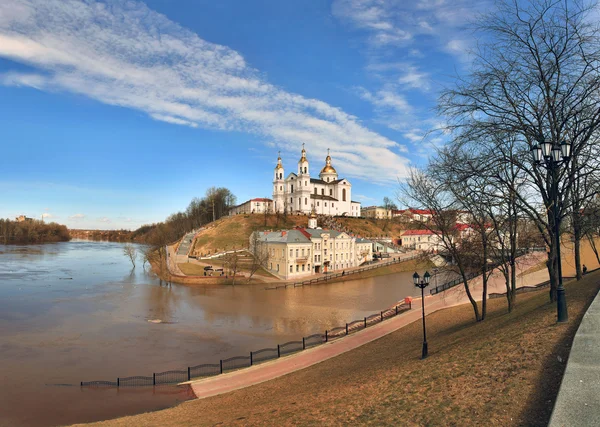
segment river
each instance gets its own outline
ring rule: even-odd
[[[419,294],[412,284],[411,272],[342,282],[276,290],[265,290],[263,285],[209,286],[168,285],[145,271],[139,261],[135,270],[123,253],[123,244],[75,240],[67,243],[21,246],[0,246],[0,378],[4,379],[0,393],[0,426],[51,426],[105,419],[169,407],[192,397],[188,389],[169,386],[140,388],[81,389],[78,382],[92,380],[115,380],[119,376],[143,375],[205,363],[218,363],[219,359],[240,355],[312,334],[359,319],[388,307],[407,296]]]

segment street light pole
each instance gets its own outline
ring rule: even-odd
[[[568,322],[568,311],[566,303],[566,297],[563,283],[561,255],[560,232],[560,216],[558,206],[558,166],[553,162],[553,197],[554,229],[556,245],[557,259],[558,287],[557,285],[557,322]]]
[[[566,165],[571,155],[571,144],[565,141],[562,142],[558,145],[551,142],[545,141],[540,144],[532,147],[532,151],[535,164],[545,168],[550,172],[552,180],[551,191],[552,191],[553,219],[553,230],[556,249],[556,254],[557,260],[556,269],[558,277],[557,294],[557,322],[568,322],[568,314],[565,291],[562,276],[562,267],[560,249],[560,225],[561,219],[558,204],[558,194],[559,166],[562,164]]]
[[[423,334],[423,338],[422,355],[421,359],[425,359],[428,355],[428,346],[426,336],[425,312],[424,305],[424,290],[429,284],[430,278],[430,274],[426,271],[424,275],[422,281],[418,273],[415,272],[413,276],[413,281],[416,287],[418,287],[421,289],[422,299],[422,312]]]

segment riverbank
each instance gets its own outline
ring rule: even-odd
[[[556,324],[556,305],[548,303],[547,292],[541,291],[518,296],[516,309],[508,315],[505,300],[490,300],[488,318],[483,322],[475,323],[470,305],[466,304],[436,312],[427,317],[428,337],[430,358],[419,360],[422,337],[421,322],[417,321],[399,330],[361,347],[308,368],[271,381],[222,395],[189,402],[172,409],[109,421],[96,424],[105,426],[146,425],[176,426],[187,425],[287,425],[291,424],[322,425],[340,424],[411,425],[469,425],[482,424],[494,426],[526,425],[545,426],[548,422],[574,334],[585,310],[600,288],[600,273],[591,273],[579,282],[572,281],[566,284],[570,319],[569,324]]]
[[[23,221],[13,221],[5,219],[0,219],[0,244],[21,245],[51,243],[66,242],[71,239],[69,232],[66,226],[53,222],[47,223],[34,219],[28,218]]]

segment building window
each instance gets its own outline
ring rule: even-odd
[[[329,177],[327,177],[327,182],[329,182]]]
[[[325,201],[324,206],[325,207],[327,207],[327,203]]]
[[[305,254],[305,249],[303,248],[301,252],[303,257]]]
[[[281,271],[280,270],[280,266],[281,265],[277,264],[277,272]]]
[[[343,189],[342,192],[342,200],[345,201],[346,201],[346,189]]]
[[[314,258],[315,262],[319,261],[318,260],[317,255],[315,255]]]
[[[293,257],[293,249],[290,249],[290,258]]]
[[[307,186],[307,181],[305,181],[305,186]],[[305,171],[306,173],[306,170]]]
[[[299,265],[296,265],[296,272],[299,272]]]
[[[270,269],[273,270],[273,265],[274,264],[270,263]]]
[[[321,189],[321,195],[324,195],[324,189]]]
[[[307,198],[305,198],[305,205],[307,205]]]
[[[304,173],[307,173],[307,167],[304,167]]]
[[[302,267],[302,271],[305,271],[305,266],[303,263]]]
[[[290,203],[293,203],[293,198],[290,198]]]
[[[293,194],[294,190],[294,187],[292,183],[291,187],[291,191]]]
[[[317,189],[315,186],[314,190],[314,194],[317,195]]]
[[[334,203],[332,201],[332,207],[334,207]]]
[[[280,186],[280,191],[282,191],[282,186]]]
[[[298,258],[299,254],[299,249],[296,249],[296,258]]]
[[[320,202],[317,202],[317,206],[320,206]]]
[[[333,191],[331,188],[329,191],[330,194],[328,195],[332,196],[333,195]]]
[[[289,267],[290,273],[293,273],[293,265],[290,265],[290,269]]]

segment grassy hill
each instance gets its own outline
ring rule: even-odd
[[[236,248],[248,247],[250,234],[254,231],[273,230],[291,228],[298,226],[307,226],[308,218],[304,216],[288,215],[286,219],[281,216],[269,215],[255,214],[243,214],[230,217],[225,217],[207,225],[205,229],[196,238],[192,247],[191,254],[196,256],[219,252]],[[371,219],[347,218],[336,218],[335,221],[345,228],[356,234],[367,237],[390,236],[396,238],[400,235],[404,227],[400,222]]]
[[[549,304],[546,290],[518,296],[515,310],[508,315],[504,299],[489,300],[488,318],[484,322],[474,323],[472,308],[467,304],[439,311],[426,316],[430,357],[421,361],[422,326],[420,320],[359,348],[307,368],[276,379],[225,394],[183,404],[171,409],[123,418],[98,424],[104,426],[208,426],[367,425],[435,426],[440,425],[467,426],[475,425],[498,426],[546,426],[558,391],[573,338],[583,314],[600,287],[600,272],[588,274],[581,282],[572,281],[566,284],[569,308],[569,323],[556,325],[556,304]]]

